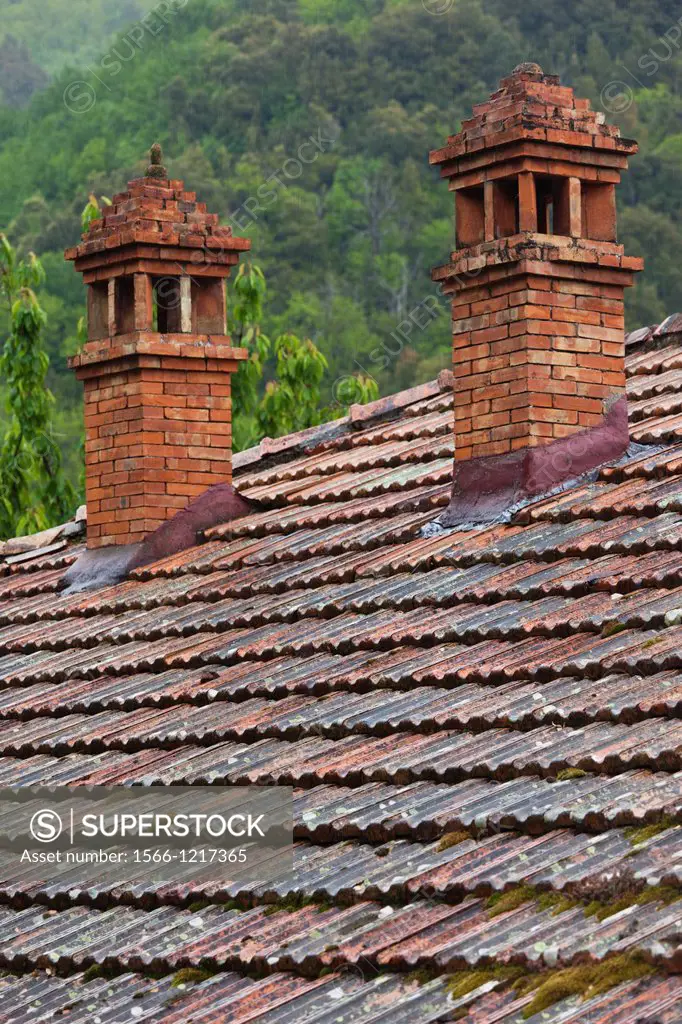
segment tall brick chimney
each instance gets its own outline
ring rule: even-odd
[[[224,280],[250,241],[233,236],[179,180],[168,180],[158,145],[153,146],[147,176],[128,182],[128,190],[115,196],[100,218],[91,223],[80,244],[64,252],[87,284],[87,342],[69,364],[84,383],[86,490],[89,549],[139,542],[213,484],[231,481],[231,423],[230,376],[247,352],[232,346],[226,333]]]
[[[620,138],[618,128],[604,124],[605,118],[534,63],[519,65],[487,102],[474,106],[474,116],[430,158],[455,193],[456,247],[449,264],[434,269],[433,276],[452,299],[455,394],[455,463],[452,501],[443,521],[450,524],[494,521],[519,501],[547,492],[622,454],[629,444],[625,392],[623,296],[642,260],[626,256],[616,240],[615,186],[637,143]]]

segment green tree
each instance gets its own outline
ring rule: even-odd
[[[33,93],[45,87],[49,80],[47,74],[32,60],[30,51],[25,42],[20,42],[12,34],[7,34],[0,44],[0,91],[6,104],[11,107],[24,107]]]
[[[241,362],[232,378],[232,407],[233,447],[238,451],[252,446],[260,440],[258,425],[259,390],[270,349],[270,341],[260,330],[265,292],[265,278],[261,268],[246,260],[239,265],[232,287],[234,299],[231,311],[231,335],[236,346],[247,348],[248,358]]]
[[[5,538],[37,531],[62,522],[73,514],[76,504],[75,492],[64,476],[60,450],[52,430],[52,408],[54,400],[45,383],[49,362],[40,337],[47,317],[37,301],[34,289],[42,283],[44,274],[40,263],[32,252],[25,260],[19,259],[5,235],[0,233],[0,293],[7,316],[8,329],[0,357],[0,373],[5,384],[5,412],[7,417],[0,449],[0,537]]]
[[[256,322],[267,339],[287,334],[310,340],[329,362],[319,385],[321,407],[336,408],[337,382],[358,371],[376,377],[383,395],[431,378],[450,362],[450,326],[446,308],[422,330],[412,328],[411,314],[434,289],[429,268],[445,261],[453,245],[453,197],[426,162],[426,150],[439,146],[520,60],[536,60],[587,98],[641,145],[618,189],[620,239],[632,255],[644,255],[646,270],[626,296],[627,324],[635,327],[677,310],[680,292],[677,253],[682,243],[682,61],[670,27],[674,20],[665,0],[577,0],[572,7],[559,0],[468,0],[430,5],[417,0],[194,0],[165,21],[158,37],[150,32],[131,60],[119,62],[106,40],[141,8],[138,0],[90,0],[86,21],[69,0],[25,0],[4,6],[2,34],[11,32],[55,78],[20,110],[0,104],[0,222],[21,256],[35,250],[46,269],[47,282],[37,295],[50,320],[43,334],[67,467],[76,482],[82,415],[82,390],[65,363],[80,343],[75,328],[84,306],[83,282],[61,255],[78,237],[84,195],[111,195],[144,172],[150,138],[158,138],[168,151],[168,166],[211,210],[225,213],[236,234],[249,236],[267,279],[267,306]],[[274,345],[259,355],[255,335],[250,342],[252,385],[235,400],[235,445],[255,444],[261,432],[255,410],[277,369]],[[71,38],[70,61],[90,68],[59,70],[75,17],[83,23],[76,51]],[[114,46],[122,56],[132,50],[124,32]],[[614,82],[622,91],[613,103],[607,86]]]
[[[111,207],[112,203],[108,197],[102,195],[99,201],[95,193],[89,193],[88,202],[81,212],[81,226],[83,232],[87,232],[92,222],[101,216],[102,212],[102,205]]]
[[[236,451],[255,445],[264,436],[277,437],[331,420],[343,414],[351,404],[366,402],[378,397],[378,388],[374,379],[358,375],[349,375],[340,379],[332,389],[334,402],[326,406],[322,405],[322,384],[329,363],[310,338],[302,340],[290,332],[279,334],[273,343],[260,330],[266,286],[263,271],[250,261],[240,264],[233,285],[234,299],[231,310],[231,333],[236,346],[247,348],[248,358],[240,364],[232,382],[233,424],[233,445]],[[273,378],[263,385],[268,358],[274,359]]]
[[[282,334],[274,342],[274,353],[276,360],[275,379],[267,383],[257,411],[257,422],[262,436],[276,437],[316,425],[332,417],[320,406],[321,396],[320,387],[328,364],[326,359],[310,339],[301,340],[295,334]]]

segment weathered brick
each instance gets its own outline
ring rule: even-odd
[[[560,321],[577,324],[592,324],[598,326],[601,322],[600,314],[595,311],[584,310],[569,308],[555,308],[552,312],[552,319],[555,321]]]
[[[115,198],[115,206],[105,212],[104,222],[94,222],[84,241],[66,254],[96,287],[87,315],[97,318],[84,349],[72,362],[84,385],[86,439],[85,444],[89,547],[137,542],[213,483],[231,480],[231,426],[230,375],[237,367],[229,337],[224,337],[224,296],[213,280],[223,278],[249,243],[225,231],[216,236],[218,221],[181,182],[139,178]],[[158,302],[158,331],[152,331],[152,278],[170,277],[172,303]],[[204,245],[212,251],[220,249],[210,267],[212,277],[201,275],[187,247]],[[139,255],[134,271],[127,269],[125,247],[135,244]]]
[[[578,324],[578,335],[582,337],[591,338],[596,338],[610,342],[623,342],[623,331],[618,329],[596,326],[589,324]]]
[[[490,123],[465,121],[462,134],[473,141],[461,153],[477,152],[477,170],[459,171],[454,159],[445,172],[460,179],[462,185],[486,184],[485,236],[489,241],[454,254],[453,278],[440,277],[452,302],[456,456],[458,460],[547,443],[600,422],[606,399],[624,392],[623,291],[632,282],[630,273],[622,273],[622,249],[604,235],[593,240],[581,237],[582,182],[614,184],[619,174],[609,172],[601,179],[595,165],[613,145],[613,129],[600,124],[589,111],[589,142],[568,160],[558,152],[577,142],[584,128],[571,112],[564,113],[564,127],[551,125],[552,143],[528,131],[520,112],[518,122],[509,121],[497,108],[504,90],[485,105]],[[496,224],[513,230],[502,203],[499,223],[494,182],[504,180],[505,172],[498,161],[490,178],[486,178],[485,150],[490,136],[496,149],[516,131],[537,142],[537,160],[528,163],[538,175],[558,175],[566,192],[554,191],[555,238],[548,238],[539,223],[540,211],[532,207],[538,192],[528,176],[519,202],[532,204],[518,215],[523,236],[495,238]],[[556,105],[549,102],[557,87],[548,85],[537,96],[547,107],[542,116],[556,123]],[[593,207],[587,223],[599,231],[604,227]],[[597,136],[605,141],[598,154],[587,154]],[[528,223],[538,216],[536,231]],[[524,249],[513,250],[522,239]],[[631,261],[627,270],[639,268]]]
[[[508,296],[504,295],[496,298],[488,298],[471,303],[471,314],[475,316],[486,313],[494,313],[505,309],[509,304],[509,300]],[[454,314],[454,306],[453,308],[453,316]]]

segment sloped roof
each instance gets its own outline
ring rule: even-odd
[[[568,491],[525,507],[512,522],[484,529],[420,535],[448,500],[453,461],[450,376],[360,409],[334,424],[263,444],[236,458],[235,483],[264,509],[215,529],[197,547],[134,573],[134,578],[107,590],[61,595],[63,573],[83,547],[70,542],[6,559],[0,581],[0,783],[214,784],[261,783],[295,785],[296,874],[266,884],[238,883],[221,891],[150,889],[101,882],[73,891],[66,880],[0,879],[1,965],[18,973],[0,980],[0,1020],[68,1021],[316,1022],[516,1024],[536,1005],[500,968],[548,977],[562,967],[605,957],[647,973],[581,1000],[572,996],[529,1018],[535,1024],[628,1024],[635,1020],[679,1022],[682,906],[678,900],[682,851],[682,347],[660,330],[632,340],[628,362],[632,438],[647,447]],[[178,989],[170,984],[177,968],[208,963],[216,977]],[[107,960],[123,977],[85,982],[83,970]],[[70,977],[46,976],[48,966]]]

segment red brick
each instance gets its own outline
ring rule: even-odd
[[[506,324],[472,332],[472,342],[478,345],[496,341],[508,337],[509,330]]]
[[[575,336],[579,329],[574,324],[551,321],[531,320],[526,321],[526,331],[530,334],[544,334],[550,336],[561,336],[568,337]]]
[[[557,308],[552,311],[552,319],[556,321],[564,321],[570,323],[577,323],[599,325],[601,321],[599,313],[585,310]]]
[[[578,353],[585,353],[600,354],[602,350],[602,343],[595,339],[574,337],[576,338],[562,338],[554,340],[553,347],[556,351],[568,351]]]
[[[582,337],[595,338],[610,342],[624,342],[622,330],[615,329],[584,324],[578,325],[578,335]]]
[[[471,314],[475,316],[486,313],[493,313],[505,309],[509,304],[509,300],[507,296],[501,296],[496,298],[489,298],[471,303]],[[454,315],[454,307],[453,309],[453,317]]]
[[[608,313],[618,313],[622,311],[623,305],[622,300],[618,299],[610,299],[587,297],[578,297],[576,301],[578,309],[582,309]]]
[[[597,399],[592,399],[566,396],[556,395],[553,403],[555,408],[573,410],[582,413],[591,413],[600,416],[603,414],[603,404]]]

